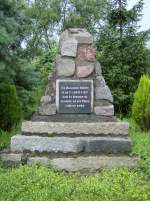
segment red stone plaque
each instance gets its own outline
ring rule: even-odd
[[[78,50],[78,59],[81,61],[91,61],[91,62],[95,60],[95,52],[93,48],[87,47],[80,47]]]

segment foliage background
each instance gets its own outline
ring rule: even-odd
[[[133,94],[137,87],[141,75],[145,73],[150,74],[150,50],[146,43],[149,41],[149,30],[141,32],[139,31],[138,22],[141,17],[143,5],[142,0],[130,10],[127,9],[127,0],[39,0],[0,0],[0,83],[14,84],[17,90],[17,94],[21,102],[23,113],[25,118],[29,118],[36,109],[40,98],[46,85],[48,72],[52,69],[58,42],[58,36],[64,29],[72,27],[81,27],[86,28],[93,35],[97,52],[97,58],[101,63],[104,76],[113,93],[115,100],[115,107],[118,114],[125,115],[130,114],[130,110],[133,100]],[[67,201],[71,200],[78,201],[89,201],[93,200],[114,201],[150,201],[150,133],[141,131],[132,121],[132,126],[130,131],[133,144],[133,154],[138,154],[141,159],[137,168],[132,170],[128,170],[124,168],[108,170],[89,176],[83,176],[61,173],[57,171],[38,166],[31,167],[27,166],[11,169],[0,166],[0,201],[36,201],[50,201]],[[0,150],[8,146],[11,136],[19,132],[19,128],[13,128],[11,132],[0,131]]]
[[[139,80],[142,74],[150,72],[150,50],[148,44],[150,34],[149,30],[140,32],[138,23],[142,16],[143,0],[140,0],[131,10],[127,9],[127,0],[86,0],[86,4],[84,0],[35,0],[0,0],[0,48],[0,82],[14,84],[21,102],[23,113],[25,118],[29,118],[36,109],[38,105],[40,96],[42,96],[46,82],[47,73],[52,69],[58,43],[58,37],[64,29],[72,27],[80,27],[85,28],[93,35],[97,52],[97,58],[102,66],[103,73],[108,84],[112,91],[114,97],[115,111],[121,115],[129,115],[131,110],[131,106],[133,102],[133,95],[138,85]]]

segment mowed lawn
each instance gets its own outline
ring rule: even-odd
[[[133,145],[133,154],[138,154],[141,158],[141,159],[137,168],[130,170],[123,168],[107,170],[107,169],[93,175],[86,176],[82,176],[78,174],[70,174],[38,166],[21,166],[17,168],[8,168],[0,167],[0,201],[150,201],[150,133],[142,132],[135,127],[133,123],[130,133],[132,139]]]

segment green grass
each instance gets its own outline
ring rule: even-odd
[[[81,176],[77,174],[68,174],[39,166],[21,166],[18,168],[8,169],[0,167],[0,201],[150,201],[150,133],[141,132],[131,121],[132,127],[130,131],[133,144],[133,154],[137,154],[142,158],[137,168],[130,170],[126,168],[122,168],[107,170],[88,176]]]
[[[34,166],[32,167],[25,166],[17,169],[9,170],[6,173],[2,168],[0,176],[0,200],[3,201],[67,201],[146,201],[150,200],[150,182],[146,180],[143,176],[134,171],[129,171],[126,169],[116,169],[108,171],[104,171],[98,174],[92,176],[88,176],[68,175],[54,171],[55,170],[48,170],[47,168]]]
[[[132,140],[133,148],[133,153],[138,154],[139,157],[140,155],[141,160],[140,160],[138,168],[139,168],[139,172],[143,174],[144,176],[149,178],[150,181],[150,131],[148,132],[142,132],[139,127],[138,128],[132,120],[130,120],[130,124],[131,126],[130,131],[130,135]]]
[[[0,130],[0,150],[1,150],[8,147],[10,143],[11,137],[16,134],[20,131],[20,125],[19,125],[15,127],[9,132],[4,131]]]

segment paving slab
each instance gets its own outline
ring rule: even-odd
[[[32,136],[16,135],[11,138],[11,151],[14,152],[21,153],[25,152],[50,153],[61,153],[65,154],[72,153],[121,153],[127,153],[131,151],[131,142],[130,138],[126,137],[127,138],[115,137],[64,137],[46,137]]]
[[[41,165],[53,167],[60,170],[64,170],[70,172],[74,172],[79,171],[86,172],[88,169],[91,173],[91,171],[99,170],[105,168],[109,168],[124,167],[133,168],[137,166],[139,159],[138,157],[120,156],[87,156],[89,157],[65,158],[57,158],[51,159],[44,157],[30,157],[27,162],[29,164],[41,164]]]
[[[17,164],[21,164],[22,156],[22,154],[21,153],[15,154],[17,153],[0,153],[0,160],[2,163]]]
[[[98,135],[96,134],[110,135],[108,134],[117,135],[128,135],[129,124],[126,122],[86,122],[62,122],[37,122],[27,121],[22,123],[22,131],[25,135],[26,133],[33,134],[35,133],[42,134],[85,134],[83,135],[89,134],[93,134]]]

